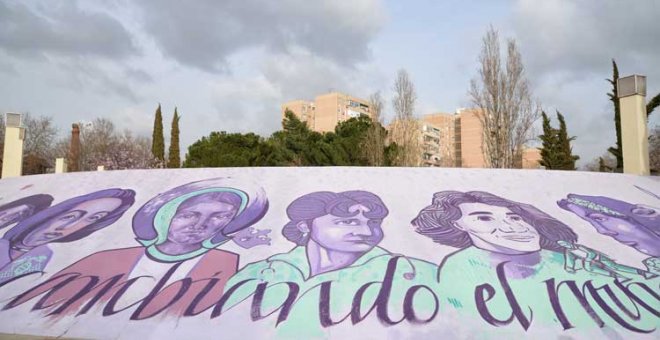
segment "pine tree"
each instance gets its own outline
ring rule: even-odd
[[[164,141],[163,128],[161,108],[160,104],[159,104],[155,114],[154,126],[152,136],[152,153],[155,159],[160,162],[164,162]]]
[[[179,137],[179,120],[180,118],[177,111],[177,108],[175,108],[174,116],[172,122],[171,128],[171,132],[170,145],[168,155],[168,161],[167,168],[180,168],[181,164],[180,160]]]
[[[576,170],[575,164],[579,157],[572,154],[572,148],[570,144],[577,137],[568,137],[567,129],[565,121],[563,115],[557,110],[557,117],[559,121],[560,127],[557,133],[558,149],[560,151],[561,159],[561,164],[560,169],[565,170]]]

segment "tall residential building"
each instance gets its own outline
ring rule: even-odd
[[[371,117],[368,101],[342,93],[336,92],[333,92],[317,96],[314,101],[296,100],[285,103],[281,106],[281,112],[283,118],[286,108],[290,110],[301,120],[307,122],[308,126],[314,131],[323,132],[334,131],[335,127],[338,123],[363,114]]]
[[[479,118],[480,110],[476,109],[458,109],[455,114],[439,113],[425,115],[421,118],[422,124],[422,145],[423,153],[421,165],[426,166],[460,167],[471,168],[482,168],[486,166],[485,153],[483,147],[483,129]],[[540,152],[535,148],[524,148],[522,159],[522,167],[526,169],[539,168]],[[428,131],[430,129],[435,132],[434,137],[430,137]],[[440,143],[433,142],[436,137]]]

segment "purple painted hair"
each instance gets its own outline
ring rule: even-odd
[[[647,216],[634,212],[639,208],[637,205],[607,197],[599,196],[589,196],[585,195],[569,194],[566,199],[563,199],[557,202],[558,206],[570,212],[568,204],[575,204],[579,206],[588,213],[598,213],[626,220],[640,227],[648,230],[654,234],[660,236],[660,219],[656,214],[652,216]]]
[[[240,196],[234,193],[230,192],[210,192],[199,195],[191,197],[182,202],[177,208],[177,212],[182,210],[196,205],[200,203],[214,202],[218,202],[230,204],[237,209],[241,206],[242,201]]]
[[[3,224],[0,224],[0,229],[1,229],[13,223],[18,222],[30,216],[47,208],[52,204],[53,198],[51,195],[43,194],[38,194],[25,197],[19,199],[0,206],[0,212],[16,207],[23,205],[29,206],[29,210],[24,213],[23,216],[16,221],[9,221]]]
[[[290,220],[284,227],[282,231],[283,236],[288,240],[301,246],[307,244],[309,237],[305,237],[301,231],[297,227],[298,223],[305,222],[311,225],[314,219],[329,214],[342,217],[350,217],[359,214],[359,211],[350,212],[349,209],[358,204],[370,209],[363,215],[371,220],[368,222],[370,226],[380,226],[382,220],[387,216],[389,212],[386,206],[378,196],[370,192],[357,190],[337,193],[325,191],[309,193],[294,200],[287,208],[287,214]]]
[[[96,199],[109,198],[117,198],[121,200],[121,205],[107,215],[86,227],[79,230],[65,237],[51,241],[60,243],[76,241],[110,225],[117,221],[134,202],[135,194],[134,190],[113,188],[114,189],[107,189],[76,197],[66,200],[40,212],[22,221],[10,230],[2,237],[12,244],[20,243],[29,234],[33,231],[40,228],[46,224],[52,219],[69,211],[78,205],[85,202]]]
[[[246,181],[240,181],[227,177],[223,178],[215,178],[193,182],[171,189],[156,196],[143,205],[136,213],[133,218],[133,230],[139,242],[156,239],[159,233],[153,223],[158,212],[164,205],[180,196],[210,189],[228,190],[201,194],[189,198],[182,202],[177,210],[184,206],[189,206],[204,201],[212,200],[231,204],[238,207],[243,203],[240,196],[230,191],[242,192],[247,198],[245,208],[240,212],[214,237],[209,241],[214,244],[218,244],[230,239],[231,235],[256,223],[266,214],[269,204],[263,189]]]
[[[515,202],[486,192],[474,191],[467,192],[451,191],[443,191],[434,194],[432,204],[421,210],[416,218],[411,221],[417,233],[431,238],[434,242],[459,248],[465,248],[471,246],[472,242],[467,232],[462,231],[454,226],[454,222],[461,218],[462,214],[459,205],[465,203],[481,203],[506,208],[519,215],[527,223],[534,227],[540,235],[540,246],[544,249],[561,252],[563,249],[556,241],[577,242],[577,236],[568,226],[531,205]]]

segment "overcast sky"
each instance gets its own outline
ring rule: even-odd
[[[570,134],[577,136],[573,150],[582,157],[581,164],[598,156],[614,143],[613,113],[606,94],[610,90],[611,58],[616,58],[622,76],[635,73],[647,75],[649,98],[660,90],[660,1],[585,0],[581,1],[389,1],[367,0],[337,1],[284,0],[276,1],[228,0],[203,0],[184,2],[172,0],[64,1],[0,1],[0,110],[52,116],[63,135],[69,132],[71,123],[102,117],[112,120],[120,129],[128,128],[136,133],[150,135],[156,106],[162,104],[167,136],[175,105],[182,116],[180,124],[182,149],[212,131],[253,132],[266,136],[280,128],[280,104],[291,99],[312,99],[316,95],[332,89],[365,98],[380,90],[388,101],[386,117],[391,117],[391,88],[397,69],[407,68],[418,91],[417,115],[439,112],[453,112],[458,108],[471,106],[467,91],[470,79],[475,77],[482,36],[490,25],[499,30],[501,37],[517,39],[535,96],[547,112],[561,111],[565,115]],[[660,112],[655,112],[650,126],[660,123]]]

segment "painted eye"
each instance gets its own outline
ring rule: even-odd
[[[591,216],[592,219],[599,222],[603,222],[608,220],[607,217],[598,215],[594,216]]]
[[[645,216],[651,216],[657,214],[656,210],[650,208],[642,207],[637,207],[633,209],[632,208],[632,213],[636,215]]]
[[[345,225],[354,226],[359,225],[359,221],[355,219],[349,219],[345,220],[340,220],[336,223],[340,225]]]
[[[515,215],[511,215],[508,217],[512,220],[517,221],[522,221],[522,218],[519,216]]]
[[[98,213],[89,217],[88,220],[94,222],[99,220],[108,215],[106,214],[108,213]]]
[[[493,217],[489,216],[481,215],[483,216],[479,216],[476,218],[480,221],[493,221],[494,219]]]
[[[196,217],[197,216],[193,213],[185,213],[174,216],[177,219],[192,219]]]
[[[70,221],[75,219],[76,217],[76,215],[74,214],[68,214],[59,218],[60,220],[65,221]]]

